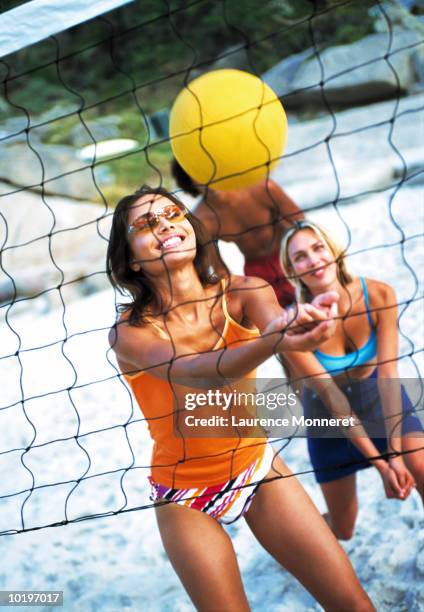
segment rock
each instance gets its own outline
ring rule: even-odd
[[[190,81],[209,71],[227,68],[237,69],[252,72],[252,68],[246,48],[244,46],[236,45],[223,50],[218,59],[212,62],[206,64],[202,64],[202,69],[194,69],[190,71]]]
[[[415,73],[416,81],[422,86],[424,86],[424,55],[421,49],[417,49],[412,52],[411,58],[413,66]]]
[[[228,68],[243,70],[251,70],[251,64],[249,60],[249,55],[244,46],[236,45],[226,49],[221,53],[219,58],[208,67],[208,70],[214,70]]]
[[[12,117],[4,121],[1,126],[0,132],[0,136],[3,140],[3,146],[8,146],[11,144],[18,142],[26,142],[27,136],[25,131],[28,127],[28,119],[23,115],[19,117]]]
[[[393,144],[406,161],[407,167],[406,177],[423,168],[421,134],[417,127],[419,113],[424,103],[424,94],[402,98],[398,107],[395,101],[389,101],[350,110],[346,110],[311,121],[289,125],[289,138],[285,155],[272,176],[289,192],[302,207],[309,208],[332,201],[336,198],[352,198],[364,191],[382,188],[394,183],[403,173],[401,157],[389,142],[390,135]],[[397,111],[392,131],[391,117]]]
[[[37,117],[32,117],[30,121],[30,134],[31,140],[35,139],[58,145],[73,145],[78,148],[94,142],[89,133],[78,118],[78,106],[64,106],[56,105]],[[112,115],[90,119],[83,113],[84,122],[96,141],[119,137],[120,133],[118,127],[120,118],[116,115]],[[3,123],[1,132],[11,136],[6,143],[27,141],[25,130],[28,126],[28,121],[24,114],[19,117],[12,117]],[[65,123],[70,120],[76,123],[73,126]]]
[[[422,10],[424,5],[422,0],[415,1],[413,0],[404,1],[392,0],[385,0],[387,1],[371,8],[370,13],[374,18],[374,28],[376,32],[387,32],[388,27],[387,18],[390,22],[393,29],[416,30],[424,35],[424,25],[415,15],[411,14],[411,10],[417,8]]]
[[[395,33],[389,49],[390,40],[388,34],[377,34],[369,36],[353,44],[329,48],[320,54],[320,63],[316,57],[302,64],[290,84],[290,90],[283,102],[289,108],[301,104],[312,104],[325,105],[322,95],[324,91],[327,102],[346,106],[386,99],[397,95],[398,85],[402,93],[408,91],[416,81],[416,72],[411,58],[413,53],[418,53],[423,58],[424,48],[406,48],[422,41],[422,36],[414,31],[400,31]],[[388,61],[383,57],[389,52]]]
[[[383,188],[392,182],[392,171],[382,160],[377,160],[364,167],[363,163],[336,165],[337,178],[332,168],[326,168],[319,177],[310,180],[306,180],[296,183],[282,183],[287,192],[305,211],[316,207],[335,202],[350,200],[358,197],[360,193],[376,189]]]
[[[352,44],[331,47],[322,51],[318,59],[309,49],[299,54],[287,58],[262,75],[265,80],[283,100],[284,106],[289,110],[299,110],[299,107],[313,105],[324,108],[323,91],[329,104],[348,106],[386,99],[397,95],[399,86],[401,92],[414,91],[418,82],[423,82],[424,50],[423,40],[424,34],[416,29],[404,30],[398,29],[393,32],[392,40],[387,32],[374,34]],[[384,57],[387,52],[388,60]]]
[[[290,56],[283,60],[261,75],[261,77],[273,90],[279,97],[287,93],[289,83],[291,83],[296,73],[303,62],[311,58],[314,54],[313,49],[310,48],[302,52]]]
[[[45,112],[38,116],[30,116],[29,120],[22,110],[11,106],[6,107],[9,118],[2,122],[0,133],[2,137],[7,137],[3,144],[8,146],[20,142],[26,142],[26,131],[28,127],[31,141],[40,141],[47,137],[52,128],[52,122],[60,121],[60,118],[70,114],[75,114],[79,108],[73,106],[54,105]],[[10,116],[14,113],[19,113],[19,116]]]
[[[52,122],[59,121],[66,117],[70,115],[75,115],[81,107],[80,100],[74,104],[55,104],[42,113],[33,123],[37,123],[47,124],[42,128],[50,129],[50,125]]]
[[[34,148],[36,153],[25,143],[18,142],[2,148],[0,154],[0,178],[13,184],[40,190],[42,181],[44,181],[45,192],[49,194],[63,195],[84,200],[94,198],[98,193],[95,187],[90,168],[84,168],[84,163],[78,159],[74,148],[63,145],[48,145],[37,141],[33,142],[32,137],[30,141]]]
[[[90,120],[83,118],[92,136],[92,138],[81,122],[73,128],[69,134],[69,138],[72,144],[77,147],[82,147],[86,145],[91,144],[95,141],[100,141],[119,137],[120,133],[118,128],[119,122],[119,117],[115,115],[109,115],[111,116],[99,117],[94,120]]]
[[[104,207],[86,202],[74,202],[59,197],[46,196],[48,208],[37,193],[25,191],[2,197],[2,213],[7,222],[7,238],[4,224],[0,225],[0,244],[4,244],[0,274],[0,290],[2,299],[10,300],[15,294],[12,283],[6,273],[13,277],[18,297],[35,295],[48,290],[43,296],[34,301],[21,302],[19,308],[29,307],[44,311],[60,303],[57,287],[63,285],[61,291],[67,303],[78,297],[109,286],[105,273],[105,258],[111,218],[110,214],[105,217]],[[8,186],[0,185],[2,192]]]

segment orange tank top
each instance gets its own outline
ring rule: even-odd
[[[143,371],[133,375],[124,375],[147,422],[148,428],[154,443],[151,461],[151,476],[154,481],[171,488],[190,488],[217,485],[234,478],[265,453],[265,438],[240,437],[236,438],[188,438],[175,435],[174,421],[175,413],[175,385]],[[228,351],[259,336],[259,330],[245,328],[232,319],[228,312],[224,292],[222,306],[225,318],[224,330],[214,349],[229,345]],[[162,337],[168,338],[164,330],[152,323]],[[256,378],[256,370],[252,370],[244,379]]]

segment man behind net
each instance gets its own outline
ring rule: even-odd
[[[273,288],[281,306],[285,307],[293,303],[296,291],[286,278],[279,261],[279,250],[283,233],[297,221],[305,217],[293,201],[273,180],[269,179],[247,188],[230,191],[216,191],[206,186],[196,184],[174,158],[171,165],[171,172],[179,188],[195,197],[201,196],[194,212],[206,227],[213,238],[236,244],[245,258],[244,271],[245,276],[255,276],[266,280]]]

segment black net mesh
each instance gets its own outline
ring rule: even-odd
[[[422,52],[424,41],[421,31],[400,33],[386,6],[378,2],[332,2],[264,3],[197,0],[192,2],[144,2],[115,11],[1,59],[5,120],[1,135],[2,156],[0,214],[1,257],[0,290],[2,396],[0,410],[1,445],[0,536],[153,507],[144,484],[149,471],[150,455],[146,423],[119,371],[106,335],[115,318],[113,298],[106,279],[105,256],[115,202],[147,181],[152,187],[165,186],[186,198],[173,184],[168,167],[172,157],[167,125],[168,111],[177,93],[197,75],[219,67],[238,67],[262,77],[275,88],[289,114],[289,147],[272,177],[289,191],[307,214],[337,232],[347,249],[354,269],[395,284],[399,304],[400,362],[402,376],[419,377],[423,343],[420,334],[422,297],[417,273],[422,262],[418,246],[422,240],[422,166],[418,156],[417,133],[423,107],[422,93],[411,96],[404,71]],[[368,60],[352,57],[349,69],[338,69],[325,53],[328,47],[350,43],[373,33],[378,20],[381,34]],[[354,84],[360,71],[386,71],[379,92],[379,106],[364,105],[372,95]],[[137,140],[129,151],[105,153],[97,143],[116,138]],[[280,81],[273,68],[280,57],[292,57]],[[301,62],[308,58],[312,68],[292,79]],[[327,189],[319,191],[322,175],[328,177]]]

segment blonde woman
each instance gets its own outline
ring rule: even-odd
[[[372,413],[373,418],[378,418],[383,426],[377,437],[370,438],[361,425],[339,432],[338,438],[308,437],[308,448],[317,481],[321,486],[328,508],[327,520],[338,539],[348,539],[352,536],[358,509],[356,490],[356,471],[373,465],[380,473],[387,498],[407,499],[415,480],[419,493],[424,497],[424,445],[423,428],[404,389],[398,382],[398,337],[396,296],[392,287],[386,283],[362,277],[353,277],[347,270],[344,251],[326,229],[308,221],[301,221],[284,235],[281,251],[282,264],[287,274],[296,286],[300,303],[306,303],[322,292],[335,291],[339,296],[339,316],[335,334],[321,344],[317,350],[306,352],[291,352],[286,354],[292,376],[304,381],[303,403],[306,414],[354,415],[363,421]]]

